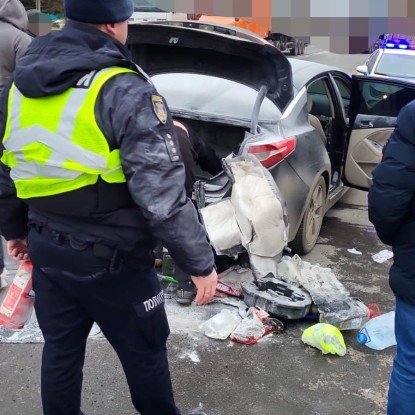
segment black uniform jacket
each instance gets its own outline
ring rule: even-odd
[[[6,239],[26,238],[29,222],[39,223],[83,242],[98,243],[134,253],[147,259],[155,245],[154,240],[161,240],[179,266],[191,275],[208,275],[213,269],[213,254],[204,229],[198,220],[197,213],[192,203],[186,196],[184,184],[185,176],[183,163],[172,150],[170,141],[179,152],[177,138],[170,113],[167,107],[167,121],[160,117],[160,105],[157,101],[159,95],[151,82],[133,63],[128,50],[115,39],[91,26],[75,22],[68,22],[64,29],[35,39],[25,55],[19,60],[14,76],[15,85],[25,97],[37,98],[60,93],[75,85],[78,80],[91,71],[113,66],[121,66],[136,69],[138,74],[124,74],[116,76],[106,83],[100,93],[95,109],[97,122],[107,139],[111,148],[119,148],[127,184],[108,184],[101,180],[97,184],[59,195],[29,199],[24,201],[18,199],[7,167],[1,164],[0,185],[0,227]],[[0,98],[0,134],[3,135],[7,111],[8,87]]]
[[[393,246],[394,260],[390,272],[390,285],[395,294],[403,300],[415,306],[415,101],[413,101],[400,110],[395,129],[383,150],[383,160],[373,172],[373,184],[369,191],[368,208],[370,221],[374,224],[379,237],[385,244]]]

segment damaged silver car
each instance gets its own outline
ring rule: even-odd
[[[413,86],[397,81],[355,76],[351,77],[337,68],[301,60],[289,59],[262,38],[236,27],[216,26],[193,22],[175,22],[145,23],[130,26],[128,44],[134,59],[151,77],[157,89],[166,99],[174,117],[187,123],[210,144],[224,161],[239,157],[247,159],[252,155],[268,170],[285,204],[288,218],[287,241],[292,249],[299,254],[311,252],[318,238],[324,215],[342,196],[347,189],[345,184],[365,188],[370,184],[372,170],[381,159],[382,148],[392,131],[399,109],[415,96]],[[220,174],[211,178],[201,172],[194,192],[200,209],[232,197],[232,177],[226,169]]]

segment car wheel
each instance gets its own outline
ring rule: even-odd
[[[297,55],[297,44],[298,43],[294,42],[294,46],[291,50],[290,48],[290,55],[294,56]]]
[[[306,209],[299,229],[295,238],[290,244],[291,249],[300,255],[309,253],[314,247],[319,236],[323,220],[326,201],[326,183],[324,178],[322,175],[317,182],[311,193],[311,197],[308,205]]]

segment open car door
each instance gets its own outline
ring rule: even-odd
[[[352,88],[349,112],[348,146],[343,180],[346,185],[363,190],[368,190],[372,183],[372,172],[381,160],[383,147],[389,138],[395,126],[399,110],[415,98],[415,83],[398,80],[353,75],[352,80]]]

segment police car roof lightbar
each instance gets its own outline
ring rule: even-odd
[[[405,49],[415,50],[415,45],[410,45],[406,43],[399,43],[401,42],[395,43],[388,42],[382,45],[381,46],[381,47],[389,49],[400,49],[407,50]]]
[[[415,37],[413,36],[401,35],[388,35],[384,40],[379,46],[382,48],[393,49],[398,49],[405,50],[409,49],[411,50],[415,50]]]

